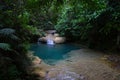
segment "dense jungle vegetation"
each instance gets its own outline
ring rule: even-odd
[[[118,0],[0,0],[0,80],[36,80],[31,78],[35,77],[33,76],[29,76],[26,70],[27,68],[26,66],[30,65],[30,61],[26,56],[26,54],[29,48],[31,42],[37,41],[37,37],[44,35],[43,30],[51,29],[55,29],[58,33],[59,32],[61,36],[65,36],[69,42],[76,42],[81,44],[86,45],[90,48],[102,50],[106,50],[118,52],[120,51],[120,1]]]

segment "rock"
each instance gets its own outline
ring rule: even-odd
[[[41,76],[39,77],[44,77],[45,79],[46,75],[46,72],[44,71],[40,71],[37,73]]]
[[[45,78],[46,76],[46,72],[41,70],[37,70],[39,71],[33,71],[32,74],[34,74],[40,77]]]
[[[46,43],[47,42],[47,38],[46,37],[43,37],[39,38],[40,43],[41,42],[45,42]]]
[[[48,39],[53,40],[55,39],[54,35],[50,34],[49,33],[46,37],[46,40],[50,40]]]
[[[65,37],[56,37],[54,40],[55,43],[64,43],[66,39]]]
[[[50,39],[54,41],[56,43],[63,43],[67,40],[66,39],[65,37],[59,37],[59,34],[57,33],[53,34],[55,35],[51,34],[46,34],[46,37],[43,37],[39,38],[39,42],[41,42],[46,43],[48,39]]]
[[[32,60],[33,64],[40,64],[42,60],[38,57],[36,55],[33,61]]]
[[[80,80],[85,80],[85,77],[82,75],[80,75]]]
[[[49,34],[53,34],[56,33],[56,30],[46,30],[48,31],[44,31]]]
[[[55,37],[59,37],[59,34],[57,33],[54,34]]]

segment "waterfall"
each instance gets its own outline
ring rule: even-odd
[[[46,43],[49,45],[54,45],[54,36],[52,34],[48,34],[44,37],[42,37],[38,39],[38,44],[39,42]]]
[[[54,41],[51,39],[47,39],[47,44],[50,45],[54,45]]]

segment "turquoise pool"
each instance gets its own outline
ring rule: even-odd
[[[79,47],[72,44],[57,44],[53,45],[41,44],[31,44],[31,46],[30,50],[34,51],[36,56],[40,57],[42,60],[45,60],[43,61],[49,64],[53,64],[58,61],[64,59],[68,57],[67,53],[71,51],[72,50],[81,49]]]

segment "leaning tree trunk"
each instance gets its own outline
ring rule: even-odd
[[[117,39],[116,44],[117,53],[118,52],[120,52],[120,31],[118,31]]]
[[[118,31],[117,40],[117,45],[119,48],[120,44],[120,31]]]

